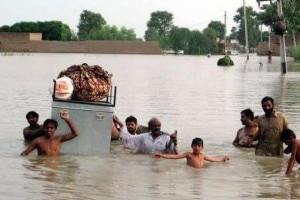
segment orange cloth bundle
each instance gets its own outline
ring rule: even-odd
[[[70,78],[73,82],[74,89],[71,100],[94,102],[100,101],[104,98],[108,96],[111,86],[111,79],[112,75],[105,71],[101,66],[97,65],[90,66],[84,62],[82,65],[75,65],[71,66],[65,70],[61,71],[57,77],[60,78],[65,76]]]

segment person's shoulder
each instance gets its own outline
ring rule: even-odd
[[[285,118],[286,116],[283,112],[275,111],[274,114],[276,117],[281,117]]]
[[[30,127],[28,126],[27,126],[23,128],[23,131],[28,131]]]
[[[33,143],[37,144],[44,143],[46,139],[44,136],[39,136],[41,137],[38,137],[32,140],[32,144]]]
[[[136,134],[139,134],[146,133],[150,131],[149,128],[143,125],[138,125],[137,129],[136,130]]]
[[[237,134],[238,135],[243,131],[245,127],[242,127],[238,129]]]

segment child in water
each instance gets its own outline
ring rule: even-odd
[[[281,134],[280,140],[287,145],[287,147],[284,151],[285,154],[287,154],[291,153],[291,156],[288,162],[288,165],[286,171],[286,175],[290,175],[290,174],[295,163],[296,160],[300,165],[300,140],[296,140],[296,136],[294,132],[290,129],[286,128],[288,129],[284,129]]]
[[[205,156],[202,152],[203,148],[203,140],[200,138],[194,138],[191,145],[193,152],[187,152],[173,155],[171,154],[164,154],[156,153],[155,152],[154,157],[158,158],[175,159],[179,159],[186,158],[187,160],[187,165],[192,167],[195,168],[202,168],[204,165],[204,160],[212,162],[225,162],[230,159],[228,158],[230,157],[225,156],[221,158],[213,157],[206,155]]]

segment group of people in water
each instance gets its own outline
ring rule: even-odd
[[[291,156],[288,162],[286,173],[289,176],[292,171],[292,169],[296,161],[300,164],[300,140],[297,140],[295,134],[292,130],[288,128],[288,122],[286,117],[282,112],[275,111],[274,106],[274,98],[267,96],[261,100],[261,104],[264,114],[256,117],[254,117],[254,114],[250,108],[241,111],[241,121],[244,126],[238,130],[235,138],[232,144],[237,147],[255,147],[255,155],[260,156],[283,157],[284,153],[288,154],[291,153]],[[283,146],[284,142],[287,146],[284,151]]]
[[[289,176],[296,161],[300,164],[300,140],[297,140],[294,132],[288,128],[287,118],[283,113],[275,111],[274,106],[274,98],[267,96],[261,100],[261,104],[264,114],[260,116],[254,117],[254,114],[250,108],[241,111],[241,121],[244,126],[238,130],[232,145],[239,147],[255,147],[255,155],[260,156],[264,156],[283,157],[283,153],[291,153],[286,172]],[[172,135],[161,130],[161,123],[159,119],[152,117],[148,123],[148,127],[144,126],[138,125],[137,120],[134,116],[127,117],[124,124],[117,116],[113,116],[112,125],[112,139],[121,139],[124,147],[138,153],[152,154],[155,158],[178,159],[186,159],[187,165],[196,168],[200,168],[204,166],[205,161],[216,162],[225,162],[229,160],[229,156],[217,157],[212,157],[203,153],[203,140],[197,137],[193,139],[191,144],[192,152],[179,153],[177,149],[177,130]],[[23,129],[24,140],[29,143],[21,155],[27,155],[35,149],[38,151],[38,155],[55,156],[59,155],[61,143],[72,139],[79,135],[78,129],[67,112],[60,112],[60,117],[66,121],[70,128],[71,132],[64,135],[56,135],[55,133],[58,125],[56,121],[52,119],[47,119],[42,126],[38,124],[38,113],[31,111],[26,114],[26,116],[29,126]],[[283,142],[288,146],[283,151]]]

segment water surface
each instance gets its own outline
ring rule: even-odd
[[[1,115],[0,128],[2,132],[1,136],[0,154],[2,163],[0,173],[1,177],[0,190],[1,199],[155,199],[257,199],[261,198],[274,199],[300,198],[300,178],[297,172],[287,178],[284,174],[289,156],[274,158],[255,157],[253,149],[236,149],[231,144],[240,126],[240,111],[249,107],[258,115],[263,113],[259,102],[266,95],[274,97],[277,110],[283,112],[287,115],[290,127],[298,134],[300,130],[300,104],[299,100],[300,74],[300,65],[288,61],[288,74],[281,75],[279,57],[274,57],[271,64],[267,63],[267,58],[251,55],[248,63],[245,56],[231,56],[236,66],[230,67],[220,67],[215,64],[221,56],[213,56],[209,58],[204,56],[126,55],[68,54],[15,54],[0,56],[0,89]],[[194,137],[203,137],[205,153],[217,156],[229,155],[231,159],[229,163],[208,163],[204,169],[195,169],[185,166],[185,160],[172,160],[154,159],[149,155],[137,155],[124,151],[118,142],[112,142],[110,154],[93,156],[63,155],[56,158],[37,157],[35,152],[26,157],[18,156],[24,147],[22,132],[23,127],[28,126],[24,115],[30,110],[36,110],[40,115],[40,123],[51,115],[51,96],[49,89],[60,71],[74,64],[81,64],[85,62],[90,65],[99,64],[113,75],[113,84],[118,87],[117,104],[114,110],[122,120],[131,115],[136,116],[140,124],[146,124],[151,117],[158,117],[162,123],[162,129],[169,132],[178,129],[179,151],[190,151],[190,144]]]

